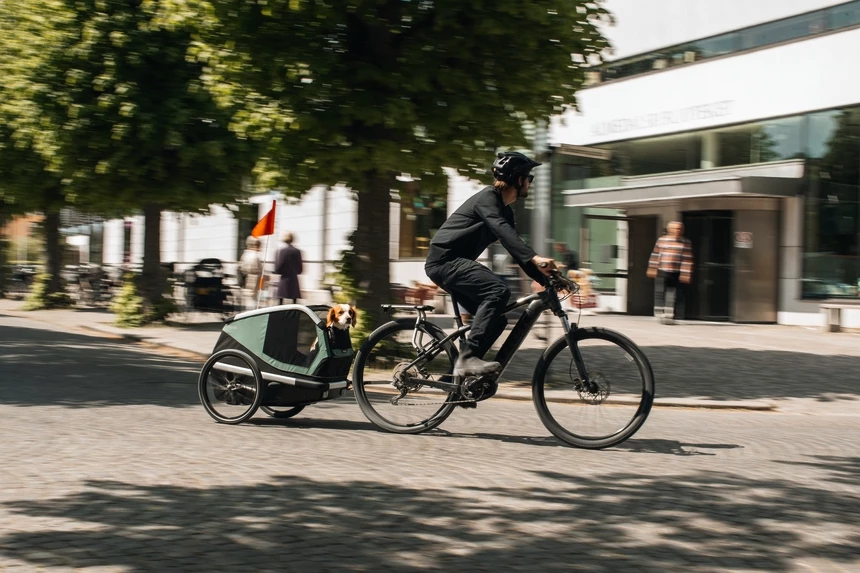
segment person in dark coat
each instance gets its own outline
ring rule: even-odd
[[[277,292],[277,296],[280,300],[280,304],[285,304],[285,299],[290,300],[295,304],[302,295],[300,289],[298,277],[303,271],[302,262],[302,256],[300,251],[292,245],[294,238],[293,233],[287,232],[283,239],[287,245],[278,252],[275,268],[275,273],[280,275]]]

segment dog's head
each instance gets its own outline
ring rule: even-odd
[[[329,308],[326,324],[327,328],[333,328],[341,330],[345,330],[356,324],[357,318],[357,311],[352,305],[346,304],[339,304]]]

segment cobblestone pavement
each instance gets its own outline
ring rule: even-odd
[[[262,415],[241,426],[215,425],[198,404],[194,384],[199,363],[18,318],[0,317],[0,538],[0,571],[163,571],[696,571],[860,571],[860,447],[857,440],[858,417],[843,412],[771,413],[656,408],[639,434],[615,449],[596,452],[561,447],[540,424],[531,404],[490,400],[473,411],[457,411],[439,430],[422,436],[398,436],[374,431],[351,398],[309,407],[294,420],[272,420]]]

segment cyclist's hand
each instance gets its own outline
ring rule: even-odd
[[[554,260],[550,258],[541,257],[536,255],[532,260],[533,263],[536,264],[541,273],[547,276],[551,276],[553,272],[558,270],[557,266]]]

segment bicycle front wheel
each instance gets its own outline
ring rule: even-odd
[[[407,434],[417,434],[434,428],[443,422],[451,413],[456,405],[451,403],[451,393],[420,383],[420,379],[437,380],[446,375],[450,378],[457,355],[453,342],[447,342],[435,357],[428,353],[434,342],[444,339],[444,331],[430,323],[418,324],[418,336],[414,336],[416,328],[415,319],[400,319],[386,324],[374,331],[361,347],[356,356],[353,371],[353,388],[356,399],[363,413],[377,427],[394,433]]]
[[[533,399],[541,421],[551,433],[564,442],[580,448],[599,449],[617,445],[635,434],[645,421],[652,406],[654,394],[654,379],[652,370],[646,356],[631,340],[616,332],[595,328],[576,330],[575,343],[580,352],[588,381],[582,380],[566,339],[561,337],[545,351],[535,370],[533,381]]]

